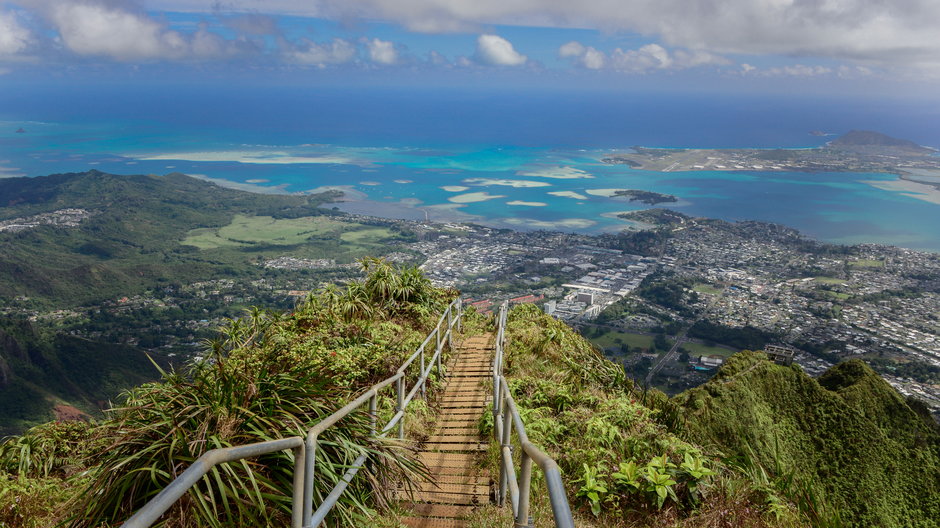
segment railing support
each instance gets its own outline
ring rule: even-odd
[[[405,418],[403,414],[404,410],[404,378],[399,378],[396,383],[397,387],[397,395],[396,414],[402,413],[398,423],[398,440],[404,440],[404,432]]]

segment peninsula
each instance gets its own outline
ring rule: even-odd
[[[910,141],[894,138],[877,132],[853,130],[818,148],[791,149],[675,149],[634,147],[631,152],[612,155],[600,159],[605,164],[622,164],[638,169],[663,172],[705,171],[832,172],[892,173],[914,181],[927,175],[925,183],[940,175],[940,157],[935,149],[924,147]]]

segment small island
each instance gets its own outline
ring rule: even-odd
[[[15,131],[15,133],[20,134],[26,133],[26,130],[21,127]]]
[[[627,197],[632,202],[636,201],[650,205],[656,205],[662,203],[670,203],[678,201],[677,197],[667,194],[658,193],[650,191],[638,190],[628,189],[630,190],[617,190],[614,194],[615,197]]]

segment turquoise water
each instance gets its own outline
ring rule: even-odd
[[[245,114],[243,123],[190,109],[185,115],[151,108],[129,115],[127,107],[106,118],[91,119],[87,109],[42,112],[47,107],[37,103],[17,109],[0,107],[0,176],[30,176],[94,169],[121,174],[180,172],[242,184],[267,192],[303,192],[328,187],[342,187],[366,202],[344,206],[354,211],[397,217],[467,220],[516,229],[559,229],[590,233],[619,230],[628,225],[614,214],[648,207],[603,195],[609,189],[640,189],[675,195],[681,201],[663,205],[689,215],[736,220],[750,219],[783,223],[821,240],[844,243],[883,243],[940,252],[940,206],[895,190],[882,190],[866,182],[895,182],[893,175],[841,173],[683,172],[659,173],[601,164],[599,158],[634,144],[683,147],[689,143],[669,144],[661,130],[653,141],[643,142],[643,127],[635,124],[602,137],[592,124],[571,119],[582,133],[585,148],[580,148],[578,136],[567,129],[564,141],[542,129],[513,143],[482,140],[495,117],[486,115],[477,122],[464,114],[467,127],[466,139],[434,131],[461,127],[462,123],[451,123],[449,128],[428,116],[420,134],[404,124],[397,127],[383,121],[373,131],[367,111],[345,130],[340,120],[302,112],[300,117],[284,114],[272,121],[269,114]],[[740,129],[721,137],[719,144],[704,143],[691,146],[815,146],[826,140],[808,136],[810,122],[786,125],[776,136]],[[509,132],[494,129],[489,136],[505,139]],[[501,121],[503,128],[522,127],[514,122]],[[688,139],[686,128],[675,140]]]

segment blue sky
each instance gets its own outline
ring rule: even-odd
[[[238,0],[222,2],[185,0],[0,0],[0,88],[18,81],[69,83],[139,79],[166,82],[232,81],[254,79],[330,85],[457,86],[473,85],[594,90],[784,93],[848,93],[932,99],[940,84],[940,33],[932,23],[940,18],[940,2],[933,0],[642,0]]]

